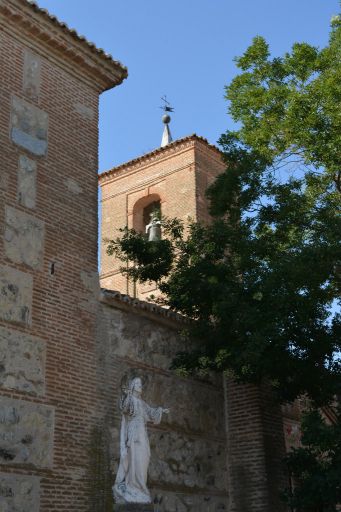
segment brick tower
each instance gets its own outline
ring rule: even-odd
[[[114,290],[143,299],[155,291],[154,285],[139,285],[135,288],[120,272],[121,262],[106,254],[106,244],[103,240],[118,236],[118,229],[127,226],[143,233],[149,221],[149,214],[155,207],[160,208],[162,215],[169,217],[176,217],[186,222],[189,218],[195,221],[209,222],[208,206],[205,191],[217,175],[223,172],[225,168],[220,151],[205,139],[194,134],[171,142],[170,131],[164,133],[161,147],[140,157],[120,165],[100,175],[99,179],[102,195],[101,271],[100,276],[101,287]],[[166,124],[165,131],[169,129]]]
[[[88,512],[93,484],[93,433],[97,431],[99,419],[99,400],[96,385],[96,294],[91,291],[97,280],[97,197],[98,105],[100,93],[121,83],[128,73],[119,63],[32,2],[25,0],[6,0],[0,2],[0,94],[1,102],[0,125],[1,168],[0,177],[0,444],[0,510],[27,512]]]

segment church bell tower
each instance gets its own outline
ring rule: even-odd
[[[187,223],[189,219],[206,223],[210,219],[205,191],[218,175],[224,171],[226,167],[222,159],[222,154],[216,146],[209,144],[207,140],[195,134],[172,141],[169,125],[170,121],[169,109],[163,116],[164,130],[160,147],[150,152],[111,169],[99,175],[99,184],[101,188],[102,221],[101,228],[101,256],[100,281],[101,287],[144,299],[156,292],[155,284],[135,285],[119,272],[122,262],[106,254],[106,244],[103,240],[115,238],[119,235],[118,229],[127,226],[145,234],[146,228],[150,222],[150,216],[156,209],[163,215],[171,218],[176,217]]]

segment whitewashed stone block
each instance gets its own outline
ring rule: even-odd
[[[74,110],[84,119],[90,121],[94,119],[95,115],[95,113],[93,109],[79,102],[78,102],[74,104]]]
[[[43,395],[45,390],[45,364],[46,346],[45,342],[36,337],[16,331],[0,327],[0,386],[5,388],[14,389],[21,391],[38,395]]]
[[[20,155],[19,159],[18,180],[18,203],[27,208],[35,208],[36,204],[36,192],[37,170],[37,166],[36,162],[30,159],[24,155]]]
[[[82,193],[83,191],[82,187],[81,186],[77,181],[73,179],[68,177],[64,182],[68,191],[75,195],[78,195]]]
[[[24,55],[24,61],[23,84],[23,92],[29,97],[37,101],[40,93],[41,71],[41,60],[39,56],[28,50],[25,50]]]
[[[13,95],[12,103],[11,126],[11,138],[14,143],[24,148],[34,154],[40,156],[45,155],[47,150],[48,115],[47,113],[24,100]]]
[[[7,321],[27,325],[31,325],[32,297],[33,279],[31,275],[17,270],[7,266],[0,266],[0,319]]]
[[[2,168],[0,175],[0,191],[6,191],[8,188],[8,175]]]
[[[48,468],[52,466],[53,456],[54,409],[49,406],[4,397],[0,397],[0,463],[4,465],[9,464],[28,464],[40,468]]]
[[[40,480],[38,477],[22,475],[0,473],[0,512],[39,512],[40,492]]]
[[[44,231],[44,222],[26,213],[6,205],[5,212],[5,224],[4,243],[6,256],[16,263],[23,263],[35,269],[41,268],[43,261]]]

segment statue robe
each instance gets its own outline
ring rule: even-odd
[[[157,424],[161,422],[163,408],[160,407],[156,408],[152,408],[140,398],[132,394],[129,394],[122,398],[120,406],[122,413],[122,417],[120,439],[120,461],[115,483],[113,490],[114,490],[115,502],[120,503],[128,502],[133,503],[151,503],[151,498],[147,486],[147,474],[150,457],[150,449],[146,426],[147,421]]]

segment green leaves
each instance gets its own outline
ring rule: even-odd
[[[292,52],[286,54],[283,63],[288,76],[295,77],[298,85],[307,81],[316,71],[318,64],[318,56],[319,54],[318,49],[306,43],[295,43],[292,48]]]
[[[240,141],[250,146],[263,157],[272,161],[285,152],[300,158],[304,164],[319,167],[324,166],[326,171],[338,175],[340,167],[341,119],[339,112],[341,96],[341,25],[335,22],[333,26],[329,46],[321,51],[306,43],[294,43],[292,51],[281,58],[271,59],[268,46],[262,38],[257,37],[242,57],[237,59],[237,63],[243,72],[234,79],[226,89],[226,96],[230,103],[230,112],[234,120],[242,124],[238,134]]]
[[[263,37],[257,36],[254,39],[252,44],[246,51],[242,57],[236,58],[237,66],[244,71],[257,66],[259,67],[267,63],[268,58],[270,54],[268,45]]]
[[[285,495],[285,501],[299,511],[308,509],[325,512],[337,510],[337,505],[341,500],[341,423],[340,410],[335,411],[335,419],[332,424],[316,410],[311,410],[304,415],[302,423],[302,446],[297,449],[293,449],[288,455],[286,460],[290,473],[296,484],[292,489],[287,489]]]
[[[171,242],[167,239],[157,241],[149,242],[146,237],[132,229],[125,228],[121,230],[122,236],[111,240],[106,240],[107,244],[107,254],[114,255],[127,265],[121,267],[121,272],[125,274],[135,281],[138,280],[142,282],[151,281],[159,282],[163,276],[167,275],[171,268],[174,255]],[[178,225],[176,229],[174,221],[169,227],[170,230],[182,230]]]

